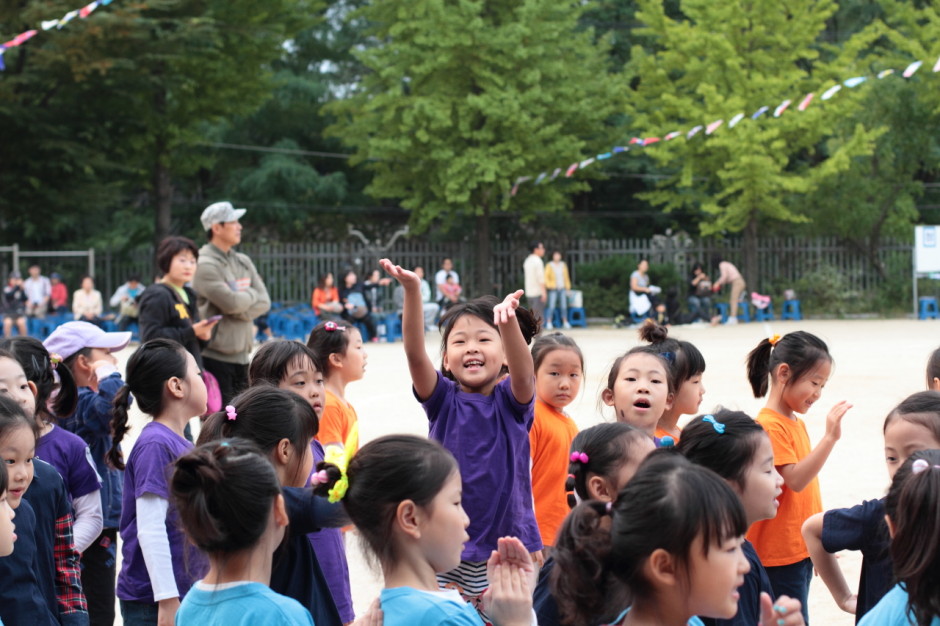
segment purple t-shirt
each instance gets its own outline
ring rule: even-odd
[[[318,560],[343,624],[354,621],[355,613],[352,601],[348,566],[342,529],[336,528],[324,528],[316,532],[309,533],[308,537]],[[311,444],[311,449],[314,459],[314,467],[325,459],[324,450],[320,442],[314,439]]]
[[[89,448],[82,438],[60,427],[54,427],[51,431],[40,438],[36,451],[36,456],[53,466],[63,478],[70,500],[76,499],[99,490],[101,486],[101,481],[96,470]]]
[[[463,506],[470,519],[468,531],[470,538],[462,554],[462,561],[477,562],[486,561],[497,546],[498,537],[517,536],[530,552],[542,550],[542,543],[534,512],[531,483],[529,430],[534,420],[534,400],[522,405],[513,397],[508,377],[498,383],[490,395],[463,392],[455,381],[446,378],[438,371],[438,382],[430,397],[422,403],[430,422],[429,436],[438,441],[457,458],[462,478]]]
[[[136,499],[148,493],[170,500],[165,524],[170,548],[173,569],[180,598],[184,597],[194,582],[204,576],[208,570],[208,559],[187,541],[179,524],[178,513],[169,496],[169,480],[173,461],[193,448],[193,444],[159,422],[151,422],[144,427],[129,456],[124,474],[124,484],[120,532],[123,543],[122,550],[123,561],[117,584],[117,596],[123,600],[152,603],[154,599],[149,575],[139,543],[136,510]]]

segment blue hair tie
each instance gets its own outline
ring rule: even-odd
[[[702,420],[705,422],[711,423],[715,431],[719,434],[724,434],[726,427],[724,423],[717,422],[713,415],[710,414],[703,416]]]
[[[675,363],[676,356],[675,353],[666,351],[668,352],[663,352],[661,353],[662,357],[672,364]]]

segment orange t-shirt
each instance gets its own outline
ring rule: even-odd
[[[661,439],[665,437],[672,437],[677,445],[680,438],[679,437],[662,428],[657,427],[654,434],[655,437]]]
[[[312,296],[311,304],[315,314],[320,316],[321,312],[320,307],[324,304],[330,302],[339,302],[339,297],[337,287],[330,287],[325,290],[318,287],[314,289]]]
[[[792,564],[810,557],[801,533],[802,524],[808,517],[823,511],[818,478],[814,478],[802,491],[796,492],[785,485],[779,499],[780,504],[775,518],[757,522],[751,526],[746,538],[752,543],[765,568]],[[794,464],[805,458],[811,451],[810,440],[804,423],[800,418],[790,419],[765,407],[759,413],[756,419],[769,435],[773,449],[775,467]]]
[[[327,389],[323,413],[319,421],[319,431],[316,439],[325,447],[330,444],[345,444],[353,426],[358,420],[356,412],[352,406],[340,399]],[[351,455],[358,450],[358,436],[352,443]]]
[[[565,483],[568,473],[570,446],[578,431],[574,421],[566,415],[540,400],[536,399],[533,424],[529,433],[532,463],[532,485],[535,513],[543,544],[547,546],[553,545],[556,534],[569,510],[565,488]]]

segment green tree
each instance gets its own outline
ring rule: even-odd
[[[371,25],[372,44],[358,55],[367,70],[356,93],[329,109],[338,118],[331,131],[357,150],[354,163],[366,162],[374,177],[365,191],[374,197],[399,200],[410,213],[413,232],[423,232],[437,226],[447,229],[459,217],[473,215],[475,227],[478,288],[490,292],[490,216],[510,210],[524,219],[568,207],[570,194],[588,188],[584,181],[564,180],[549,184],[528,184],[515,197],[509,194],[516,178],[553,170],[561,160],[582,160],[606,143],[604,122],[619,104],[618,81],[607,79],[605,46],[594,44],[592,33],[578,28],[580,9],[572,3],[541,0],[390,0],[367,5],[357,16]]]
[[[687,19],[672,19],[664,13],[661,1],[639,0],[638,18],[647,26],[638,33],[654,42],[652,49],[634,48],[628,71],[635,87],[630,109],[638,128],[647,128],[661,137],[678,130],[681,135],[648,151],[669,177],[645,197],[668,210],[698,206],[704,214],[701,233],[745,232],[744,271],[750,287],[756,288],[757,237],[759,230],[775,223],[807,222],[810,218],[803,205],[796,200],[847,169],[855,158],[872,153],[875,138],[883,131],[856,126],[837,144],[825,144],[833,120],[857,109],[860,96],[847,88],[830,100],[821,103],[819,91],[846,77],[845,72],[861,72],[855,55],[878,34],[864,31],[843,47],[822,52],[817,42],[835,8],[835,2],[823,0],[798,0],[784,4],[773,2],[687,0],[680,6]],[[815,92],[816,101],[803,112],[797,110],[805,94]],[[774,117],[775,109],[787,99],[792,103],[780,117]],[[704,127],[720,119],[724,123],[709,135]],[[739,112],[745,116],[733,129],[727,127]],[[750,118],[763,107],[769,107],[756,121]],[[698,133],[687,139],[689,129],[699,126]]]

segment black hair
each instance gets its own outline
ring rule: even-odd
[[[267,528],[274,501],[281,491],[276,472],[270,462],[251,442],[239,439],[202,444],[174,461],[174,470],[170,483],[170,492],[179,513],[180,522],[189,539],[201,550],[209,554],[237,552],[255,546]]]
[[[650,597],[653,588],[643,574],[645,561],[654,550],[663,549],[671,554],[688,580],[692,545],[699,536],[705,556],[716,544],[744,535],[747,529],[745,514],[739,498],[725,481],[712,471],[693,464],[675,452],[664,450],[647,456],[636,474],[621,491],[608,516],[606,504],[594,501],[582,502],[566,518],[556,539],[554,551],[555,567],[552,573],[552,590],[558,602],[564,624],[592,624],[606,622],[633,598]]]
[[[331,372],[330,355],[334,354],[345,355],[349,346],[351,331],[360,332],[354,324],[348,322],[340,323],[326,321],[318,324],[312,331],[307,341],[307,345],[317,357],[320,370],[327,378]],[[329,331],[328,326],[333,329]]]
[[[422,437],[401,434],[384,436],[367,443],[352,457],[347,470],[348,488],[343,501],[346,510],[367,545],[383,566],[391,565],[397,558],[395,543],[392,539],[392,528],[398,506],[403,500],[410,500],[420,507],[429,506],[451,476],[458,471],[458,465],[452,454],[435,441]]]
[[[767,394],[769,387],[769,378],[778,366],[784,363],[788,365],[791,373],[790,380],[794,383],[814,370],[821,361],[833,362],[826,343],[814,335],[804,331],[794,331],[785,335],[774,343],[765,337],[747,356],[747,376],[755,398],[761,398]]]
[[[544,245],[542,241],[540,240],[531,240],[529,244],[529,248],[530,252],[533,252],[540,247]]]
[[[935,378],[940,379],[940,348],[938,348],[932,352],[928,360],[926,371],[926,377],[927,387],[930,388]]]
[[[460,302],[450,306],[440,320],[440,327],[442,331],[441,355],[446,352],[448,338],[456,322],[463,316],[468,315],[476,317],[498,331],[497,327],[494,322],[494,308],[501,302],[495,296],[487,295],[464,302]],[[541,320],[526,308],[519,306],[514,312],[526,344],[530,343],[540,330]],[[449,379],[454,380],[452,373],[441,364],[441,373]],[[504,366],[501,371],[500,375],[504,375],[509,370]]]
[[[157,416],[164,410],[164,394],[166,382],[172,378],[186,379],[187,373],[187,353],[184,347],[175,341],[164,338],[156,338],[141,344],[127,361],[125,383],[118,391],[113,398],[111,425],[112,445],[106,456],[106,460],[111,466],[123,470],[125,466],[120,446],[123,437],[130,429],[128,412],[132,395],[141,411],[148,415]]]
[[[199,255],[197,246],[191,239],[180,236],[171,236],[163,239],[158,246],[155,255],[156,264],[160,271],[164,274],[169,272],[172,261],[175,256],[185,251],[190,251],[197,260]]]
[[[0,394],[0,441],[6,438],[11,432],[17,428],[24,427],[28,428],[33,435],[37,446],[40,436],[40,428],[37,422],[29,418],[24,411],[21,405],[6,394]]]
[[[898,420],[902,420],[922,426],[930,432],[935,441],[940,442],[940,391],[920,391],[909,396],[896,406],[886,417],[883,428],[883,433],[891,423]]]
[[[230,419],[226,411],[212,413],[203,424],[197,443],[201,444],[232,438],[241,438],[253,442],[266,455],[270,455],[281,440],[286,439],[290,441],[298,459],[302,459],[309,451],[310,440],[318,433],[319,421],[312,407],[297,394],[271,385],[264,384],[252,387],[235,397],[229,404],[235,409],[235,419]],[[327,469],[329,480],[318,485],[314,491],[319,495],[325,495],[342,475],[336,465],[320,462],[315,469]]]
[[[272,340],[264,343],[253,356],[249,366],[248,377],[250,385],[266,383],[277,387],[288,374],[288,369],[292,363],[305,359],[309,360],[318,371],[324,372],[324,365],[318,355],[306,345],[297,341],[289,340]]]
[[[908,595],[907,610],[915,617],[918,626],[929,626],[940,613],[940,449],[918,451],[912,454],[898,470],[885,499],[885,509],[896,531],[890,545],[895,577],[904,584]],[[914,462],[925,463],[927,467],[915,474]]]
[[[745,413],[726,409],[721,409],[710,415],[719,425],[723,425],[723,430],[720,434],[713,423],[705,421],[703,416],[694,417],[683,429],[681,437],[676,447],[677,451],[694,463],[708,468],[726,480],[737,484],[743,492],[745,486],[747,469],[752,463],[762,438],[768,436],[761,425]]]
[[[612,365],[608,375],[606,390],[613,390],[615,384],[619,375],[619,370],[626,359],[633,355],[640,354],[648,354],[657,358],[663,364],[665,376],[667,383],[668,393],[674,393],[677,389],[677,385],[673,368],[673,362],[675,359],[675,353],[667,353],[652,345],[640,345],[634,347],[616,359]]]
[[[701,352],[690,342],[674,339],[668,336],[668,327],[659,324],[651,318],[647,318],[638,331],[640,338],[645,341],[665,355],[669,363],[673,378],[674,388],[677,393],[682,384],[694,377],[704,373],[706,366],[705,360]]]
[[[11,338],[0,340],[0,349],[8,352],[22,367],[28,380],[36,385],[36,402],[35,417],[37,421],[51,422],[57,417],[69,417],[76,409],[78,398],[78,390],[69,367],[58,367],[59,363],[53,363],[49,353],[40,340],[29,336],[18,336]],[[58,386],[58,392],[50,410],[46,404]],[[58,385],[55,378],[56,372],[59,376]]]
[[[334,274],[331,272],[324,272],[318,275],[316,287],[322,289],[327,289],[326,282],[326,278]],[[335,279],[334,275],[334,287],[336,286]]]
[[[567,491],[574,491],[582,501],[591,499],[587,483],[589,474],[594,474],[612,481],[616,474],[630,459],[633,446],[640,440],[650,440],[644,431],[623,422],[614,422],[595,425],[579,432],[572,442],[570,451],[582,453],[588,456],[588,461],[570,460],[568,470],[569,474],[565,486]],[[574,497],[569,494],[568,503],[572,509],[576,504]]]
[[[532,345],[531,352],[533,358],[534,370],[537,372],[541,364],[544,360],[546,356],[556,349],[561,349],[573,351],[579,358],[583,373],[584,367],[584,359],[583,354],[580,348],[574,340],[568,336],[560,332],[553,332],[545,334],[539,334]]]

